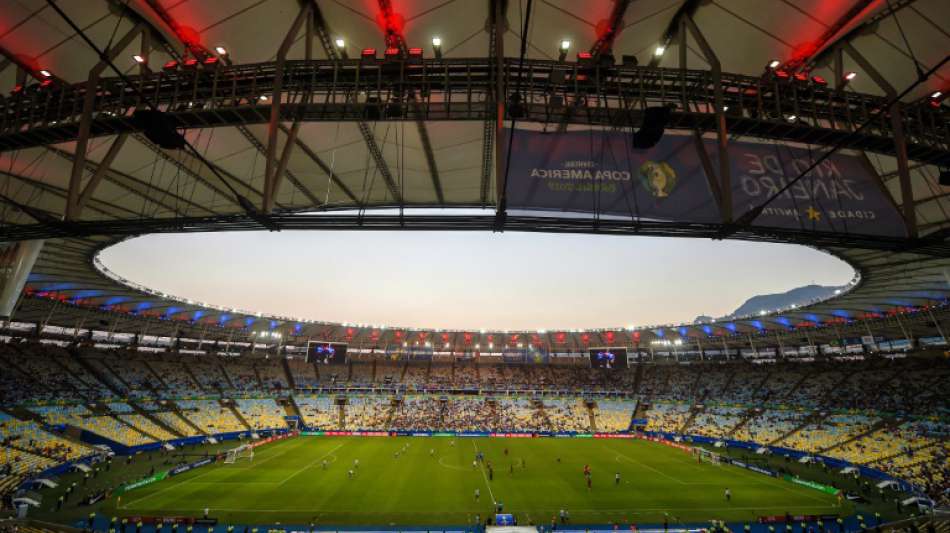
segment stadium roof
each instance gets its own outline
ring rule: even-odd
[[[357,63],[363,48],[420,47],[427,58],[433,56],[433,37],[441,38],[440,53],[463,89],[463,67],[475,78],[493,65],[494,35],[501,35],[504,57],[515,62],[525,43],[525,60],[540,70],[558,62],[562,41],[569,41],[568,62],[579,52],[601,53],[607,40],[618,63],[674,69],[680,65],[678,28],[683,20],[692,20],[705,43],[691,33],[685,53],[688,69],[709,71],[711,49],[722,71],[742,80],[760,77],[773,59],[790,72],[804,71],[835,83],[842,73],[857,73],[842,90],[871,106],[911,86],[902,99],[908,114],[917,113],[944,137],[910,138],[909,191],[919,239],[894,240],[841,236],[812,237],[778,232],[731,230],[726,237],[806,243],[826,249],[854,265],[861,279],[849,293],[821,304],[738,322],[738,331],[782,330],[790,324],[874,317],[900,307],[918,307],[944,301],[948,294],[945,272],[950,265],[945,241],[950,196],[939,183],[937,162],[950,162],[946,106],[930,96],[950,90],[950,14],[941,0],[589,0],[354,0],[92,0],[51,4],[43,0],[21,0],[0,6],[0,87],[5,91],[4,116],[15,124],[0,127],[1,229],[7,239],[48,237],[29,284],[29,291],[67,299],[52,321],[70,325],[83,315],[79,305],[181,319],[219,326],[247,326],[245,314],[150,295],[106,276],[93,265],[96,252],[126,236],[150,232],[305,227],[347,227],[491,229],[499,220],[492,217],[372,217],[374,207],[496,207],[498,197],[492,144],[498,138],[485,95],[451,109],[422,92],[402,100],[402,120],[376,120],[374,116],[348,114],[346,106],[320,108],[329,115],[298,117],[282,114],[274,144],[268,136],[275,63],[285,43],[288,62],[310,58],[332,68],[342,54]],[[180,62],[169,76],[181,88],[186,57],[217,58],[222,68],[241,68],[245,80],[267,79],[267,86],[233,89],[253,99],[227,98],[195,81],[193,95],[174,93],[175,117],[195,151],[161,149],[124,115],[133,104],[121,98],[152,98],[171,90],[157,82],[136,96],[65,19],[69,18],[99,49],[115,49],[113,63],[134,81],[145,68],[158,73],[168,61]],[[718,229],[667,225],[630,227],[606,221],[595,227],[585,220],[544,220],[512,213],[505,230],[579,231],[716,237]],[[868,145],[867,156],[895,204],[905,207],[898,163],[891,149]],[[84,88],[98,64],[98,83],[97,107],[83,164],[76,165]],[[766,130],[749,120],[729,122],[743,137],[808,142],[809,128]],[[680,118],[671,134],[697,129],[714,139],[716,126]],[[48,307],[29,297],[18,316],[43,321]],[[41,100],[47,82],[61,88],[59,103]],[[274,152],[271,174],[284,176],[276,188],[266,177],[269,148]],[[24,113],[40,108],[46,114],[41,124],[25,122]],[[286,219],[267,219],[269,190],[273,190],[273,212]],[[343,213],[302,218],[294,214],[313,210]],[[284,80],[289,88],[301,83],[296,69]],[[291,328],[296,319],[260,317]],[[493,9],[504,12],[505,24],[494,24]],[[528,39],[520,35],[530,6]],[[574,117],[567,129],[589,127]],[[148,59],[145,67],[132,58],[137,54]],[[300,21],[293,40],[284,39]],[[919,76],[937,67],[923,82]]]

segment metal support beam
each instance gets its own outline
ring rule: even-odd
[[[329,165],[325,162],[304,142],[298,138],[294,140],[298,148],[327,175],[334,185],[344,192],[347,197],[356,204],[360,204],[360,200],[333,170]],[[279,126],[285,134],[289,134],[289,130],[283,125]],[[288,171],[288,179],[292,178],[292,174]],[[319,200],[314,199],[315,203],[319,203]]]
[[[496,125],[492,120],[492,104],[497,102],[499,98],[497,93],[494,98],[486,98],[486,118],[483,124],[482,162],[480,188],[480,201],[483,206],[488,205],[492,168],[495,163],[492,156],[493,148],[498,140],[495,135]],[[506,20],[507,0],[489,0],[488,32],[489,36],[489,49],[488,56],[490,60],[494,60],[498,51],[498,41],[502,40],[506,29]],[[497,75],[497,70],[493,70],[493,76]]]
[[[276,172],[278,164],[276,160],[278,127],[280,120],[280,110],[283,88],[284,69],[288,52],[304,22],[309,18],[310,4],[304,4],[301,8],[286,35],[278,50],[275,63],[275,75],[272,93],[268,131],[262,209],[265,214],[273,210],[275,203],[275,194],[277,187],[277,182],[283,177]]]
[[[895,155],[898,165],[898,174],[901,193],[901,203],[908,234],[912,238],[916,238],[918,234],[916,211],[911,180],[906,136],[904,132],[902,106],[901,102],[894,102],[889,111],[895,150]],[[871,78],[886,95],[890,99],[896,98],[897,92],[884,76],[877,71],[872,64],[849,43],[842,43],[842,48]]]
[[[418,102],[416,94],[411,90],[408,94],[402,95],[406,100],[416,111],[416,126],[422,150],[425,156],[435,194],[440,204],[445,202],[441,182],[425,120],[422,106]],[[408,50],[405,38],[398,27],[388,24],[397,17],[389,0],[378,0],[378,5],[385,24],[386,48],[398,48],[403,57],[407,56]]]
[[[311,190],[303,184],[301,180],[292,172],[285,168],[283,175],[289,181],[315,206],[319,206],[324,203],[317,198]],[[266,155],[266,148],[253,132],[245,125],[241,124],[236,126],[238,130],[260,154]],[[284,134],[289,135],[290,129],[279,123],[279,127]],[[302,146],[302,141],[299,139],[293,139],[298,148]]]
[[[720,209],[723,222],[728,224],[733,221],[732,187],[730,161],[728,150],[728,132],[725,114],[725,107],[723,91],[721,63],[713,50],[689,14],[684,14],[681,20],[699,46],[707,62],[710,66],[710,75],[712,79],[714,98],[714,112],[716,119],[716,127],[719,163],[719,173],[718,177],[720,193]],[[685,53],[681,51],[681,58],[685,57]],[[685,64],[680,67],[685,69]]]
[[[78,207],[81,194],[82,179],[95,106],[99,77],[108,65],[112,61],[131,44],[135,38],[146,32],[147,26],[143,24],[138,24],[113,46],[105,52],[105,56],[90,70],[86,85],[81,117],[78,130],[74,161],[70,177],[67,202],[64,215],[67,220],[74,220],[78,218]]]
[[[590,51],[595,60],[604,55],[608,55],[612,54],[613,45],[623,28],[623,17],[633,0],[615,0],[607,22],[607,26],[606,30],[597,40],[591,48]]]
[[[275,171],[275,176],[277,177],[272,185],[273,188],[271,192],[272,198],[278,196],[280,187],[282,181],[279,177],[285,175],[288,164],[294,148],[296,144],[301,122],[295,119],[284,143],[282,154]]]
[[[83,189],[74,208],[71,219],[80,217],[83,208],[88,202],[112,164],[128,137],[128,133],[122,133],[115,138],[104,158],[99,162],[97,167]]]
[[[504,34],[499,29],[504,20],[506,15],[503,9],[507,4],[499,0],[494,0],[495,33],[494,43],[495,79],[494,97],[495,103],[495,133],[494,137],[496,145],[495,154],[496,200],[496,209],[504,209],[502,202],[504,196],[505,165],[501,144],[504,140],[504,134],[505,105],[507,100],[504,61]]]
[[[699,7],[701,0],[685,0],[673,16],[663,34],[658,40],[658,44],[666,49],[680,26],[681,19],[687,16],[692,16]],[[662,55],[657,55],[651,50],[649,65],[651,67],[657,67],[662,59]]]

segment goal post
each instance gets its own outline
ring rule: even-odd
[[[699,462],[703,463],[707,463],[715,465],[722,465],[722,456],[718,453],[706,449],[701,447],[692,447],[692,456]]]
[[[227,450],[224,462],[226,464],[233,464],[239,460],[245,459],[251,461],[253,460],[254,454],[253,448],[249,445],[245,444],[235,448]]]

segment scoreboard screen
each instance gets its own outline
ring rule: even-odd
[[[628,364],[627,359],[627,352],[625,348],[596,348],[589,351],[590,362],[592,368],[617,369],[627,368]]]
[[[308,348],[307,362],[322,364],[344,364],[346,361],[346,354],[347,344],[321,343],[311,343]]]

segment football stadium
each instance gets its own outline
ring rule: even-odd
[[[945,0],[4,0],[0,13],[0,532],[229,533],[344,531],[541,532],[580,531],[783,533],[950,532],[950,174],[950,9]]]

